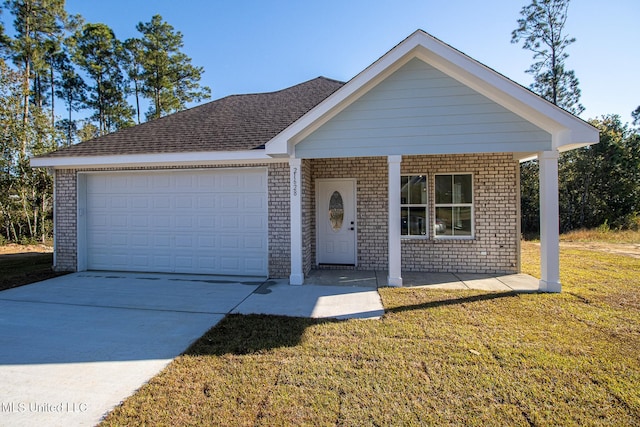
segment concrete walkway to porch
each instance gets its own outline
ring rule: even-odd
[[[291,286],[286,279],[269,279],[234,309],[231,313],[244,314],[262,314],[304,317],[350,319],[354,318],[367,319],[378,319],[385,313],[377,288],[387,286],[387,271],[328,270],[312,270],[302,286]],[[497,275],[437,273],[418,273],[408,272],[403,274],[404,287],[419,287],[437,289],[475,289],[487,291],[516,292],[538,292],[538,280],[525,274]]]
[[[539,280],[531,276],[524,274],[492,275],[488,274],[457,273],[402,272],[403,287],[421,287],[433,289],[447,289],[456,290],[472,289],[492,291],[537,292],[539,288]],[[320,285],[343,286],[373,287],[377,288],[387,286],[387,271],[371,271],[322,269],[324,270],[312,270],[305,280],[305,284]]]

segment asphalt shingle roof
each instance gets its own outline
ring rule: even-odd
[[[317,78],[276,92],[228,96],[205,104],[65,148],[38,157],[70,157],[116,155],[219,151],[237,151],[261,148],[270,140],[342,86],[345,83],[323,77]]]

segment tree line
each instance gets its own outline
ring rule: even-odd
[[[182,110],[189,104],[210,98],[210,89],[199,84],[204,68],[191,64],[191,59],[183,51],[183,36],[157,14],[148,22],[141,22],[135,27],[141,36],[120,41],[107,24],[86,22],[80,15],[68,15],[64,0],[5,0],[0,7],[0,122],[2,126],[0,137],[0,241],[45,241],[52,233],[52,178],[45,171],[28,167],[30,157],[99,136]],[[141,112],[141,99],[150,106],[146,112]]]
[[[588,121],[600,130],[600,143],[561,154],[559,160],[559,185],[560,231],[565,232],[577,229],[600,227],[622,229],[640,229],[640,129],[640,105],[632,114],[633,124],[623,123],[619,115],[611,114]],[[579,81],[574,71],[566,68],[567,48],[577,40],[564,33],[570,0],[534,0],[521,10],[517,28],[512,32],[512,43],[522,43],[522,48],[532,51],[534,62],[526,72],[532,75],[534,80],[530,89],[554,104],[576,115],[583,112],[584,108],[580,103]],[[521,163],[521,196],[522,230],[525,235],[534,236],[539,233],[539,170],[537,160]]]

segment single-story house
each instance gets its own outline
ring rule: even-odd
[[[596,128],[419,29],[346,83],[320,77],[277,92],[231,96],[31,159],[32,167],[46,167],[54,174],[55,269],[71,271],[98,270],[265,276],[288,279],[292,285],[302,284],[306,275],[314,268],[346,268],[387,271],[389,286],[402,286],[402,271],[501,273],[518,273],[520,266],[520,214],[519,161],[536,156],[540,161],[541,225],[541,290],[559,292],[558,153],[598,142],[599,136]]]

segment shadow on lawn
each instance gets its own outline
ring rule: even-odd
[[[183,354],[192,356],[211,355],[220,356],[229,354],[238,355],[259,354],[273,349],[285,347],[294,347],[300,344],[306,329],[315,325],[327,323],[343,322],[346,320],[330,319],[318,319],[294,317],[267,315],[249,315],[233,314],[227,316],[188,348]],[[518,296],[518,292],[511,291],[507,292],[495,292],[408,305],[386,309],[386,313],[400,313],[408,311],[430,309],[444,306],[464,304]]]
[[[52,270],[53,258],[53,254],[48,252],[26,252],[22,253],[0,254],[0,291],[17,287],[68,274],[67,272],[56,272]]]
[[[384,309],[386,313],[400,313],[415,310],[420,310],[441,307],[445,306],[466,304],[510,297],[518,297],[520,292],[512,291],[506,292],[493,292],[470,296],[433,301],[410,305],[406,305]]]
[[[327,319],[317,319],[267,315],[249,315],[231,314],[226,317],[187,349],[184,354],[189,355],[219,355],[231,354],[238,355],[257,354],[274,349],[284,347],[293,347],[299,345],[306,329],[314,325],[326,323],[341,322],[345,320]]]

